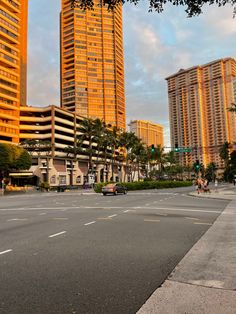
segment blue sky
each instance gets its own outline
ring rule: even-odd
[[[167,6],[164,13],[160,14],[155,12],[149,13],[147,2],[143,1],[140,5],[136,6],[126,3],[123,8],[123,21],[125,64],[126,101],[127,123],[132,119],[143,119],[164,125],[165,145],[169,147],[169,123],[167,89],[165,78],[183,68],[187,68],[199,64],[203,64],[219,58],[228,57],[236,57],[236,47],[235,43],[236,33],[236,18],[233,20],[233,10],[231,6],[220,8],[213,6],[206,7],[203,15],[188,19],[183,7],[178,8],[171,5]],[[32,106],[46,106],[50,104],[59,105],[60,72],[59,65],[59,24],[60,0],[34,0],[29,2],[28,73],[28,104]]]

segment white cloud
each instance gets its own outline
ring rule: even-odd
[[[148,6],[141,3],[137,6],[125,3],[123,17],[124,25],[125,65],[127,122],[131,119],[144,119],[163,124],[165,128],[165,143],[168,143],[169,125],[167,90],[165,78],[183,68],[206,63],[212,60],[228,56],[235,56],[236,19],[232,19],[233,13],[232,7],[218,8],[211,6],[204,9],[204,14],[199,17],[187,18],[183,7],[179,8],[169,5],[163,14],[154,13],[148,13]],[[45,106],[52,103],[59,104],[59,90],[60,86],[59,73],[59,21],[60,1],[34,0],[29,2],[29,41],[28,94],[29,104]]]
[[[154,122],[165,124],[165,142],[169,143],[168,136],[169,132],[168,125],[168,106],[167,91],[165,77],[177,72],[181,68],[187,68],[199,64],[203,64],[218,58],[235,55],[234,41],[236,28],[236,20],[232,18],[233,13],[231,8],[218,8],[212,6],[206,10],[204,14],[199,17],[187,18],[183,8],[179,8],[168,6],[166,12],[160,15],[156,13],[146,13],[144,7],[136,9],[126,5],[124,15],[125,48],[126,82],[127,101],[126,102],[128,119],[148,119]],[[142,81],[142,85],[137,86],[131,82]],[[136,66],[138,62],[138,70]]]
[[[35,0],[29,3],[29,25],[28,48],[28,104],[34,106],[46,106],[50,104],[59,105],[60,79],[59,75],[60,71],[59,64],[59,5],[55,5],[55,2],[49,3],[43,0]]]

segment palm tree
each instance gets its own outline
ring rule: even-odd
[[[125,172],[125,179],[126,181],[128,167],[130,158],[129,151],[131,148],[136,136],[135,135],[134,133],[130,132],[122,132],[119,137],[119,146],[122,151],[126,161]]]
[[[114,166],[116,162],[116,150],[118,149],[119,145],[119,131],[116,126],[112,126],[112,128],[109,124],[108,127],[107,132],[106,130],[107,136],[108,144],[111,150],[111,167],[112,175],[111,180],[114,181]]]
[[[205,173],[205,177],[206,177],[208,181],[215,181],[215,173],[217,169],[216,164],[213,162],[211,162],[211,163],[207,165]]]
[[[146,157],[146,152],[145,148],[140,139],[137,138],[137,139],[134,143],[132,150],[134,155],[135,155],[135,160],[137,164],[138,176],[138,182],[140,179],[140,165],[145,161],[143,160],[148,160],[144,157]]]
[[[132,172],[132,170],[137,168],[138,170],[138,177],[140,177],[140,163],[142,160],[143,155],[145,150],[143,144],[142,144],[140,139],[132,132],[124,132],[120,134],[119,139],[119,147],[123,150],[125,157],[126,161],[125,174],[125,179],[127,175],[127,170],[130,165],[131,173],[131,179],[133,179]],[[136,162],[137,166],[136,168],[135,164]]]
[[[164,169],[164,165],[166,160],[165,159],[164,148],[159,144],[158,144],[155,150],[155,158],[158,164],[158,167],[159,171],[161,177]]]
[[[80,126],[76,129],[79,133],[77,136],[77,145],[81,150],[84,145],[87,145],[87,148],[85,150],[88,155],[88,167],[87,176],[92,170],[92,160],[96,150],[93,146],[94,143],[97,135],[98,135],[98,125],[100,125],[100,119],[85,118],[80,122]]]
[[[224,160],[225,168],[227,168],[229,163],[229,155],[230,143],[226,141],[222,146],[219,151],[220,158],[223,160]]]
[[[94,121],[94,125],[96,132],[96,133],[94,137],[94,141],[96,142],[97,146],[96,145],[97,162],[98,162],[100,155],[102,151],[102,147],[104,146],[104,140],[106,133],[107,127],[105,122],[99,119],[97,119]],[[106,151],[106,146],[105,149]]]
[[[170,166],[171,166],[176,164],[176,159],[175,152],[172,150],[167,153],[165,155],[166,162],[168,162]]]

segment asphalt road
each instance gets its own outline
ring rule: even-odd
[[[79,195],[75,193],[49,193],[4,197],[0,198],[0,314],[59,314],[86,313],[123,314],[135,313],[149,297],[162,283],[187,252],[208,229],[228,203],[228,201],[208,199],[199,199],[187,195],[189,188],[149,191],[130,193],[126,195],[111,196],[93,195]]]

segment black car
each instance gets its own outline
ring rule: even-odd
[[[118,183],[114,184],[108,184],[102,188],[102,192],[104,196],[108,194],[118,195],[116,194],[120,193],[123,194],[127,194],[127,188]]]

